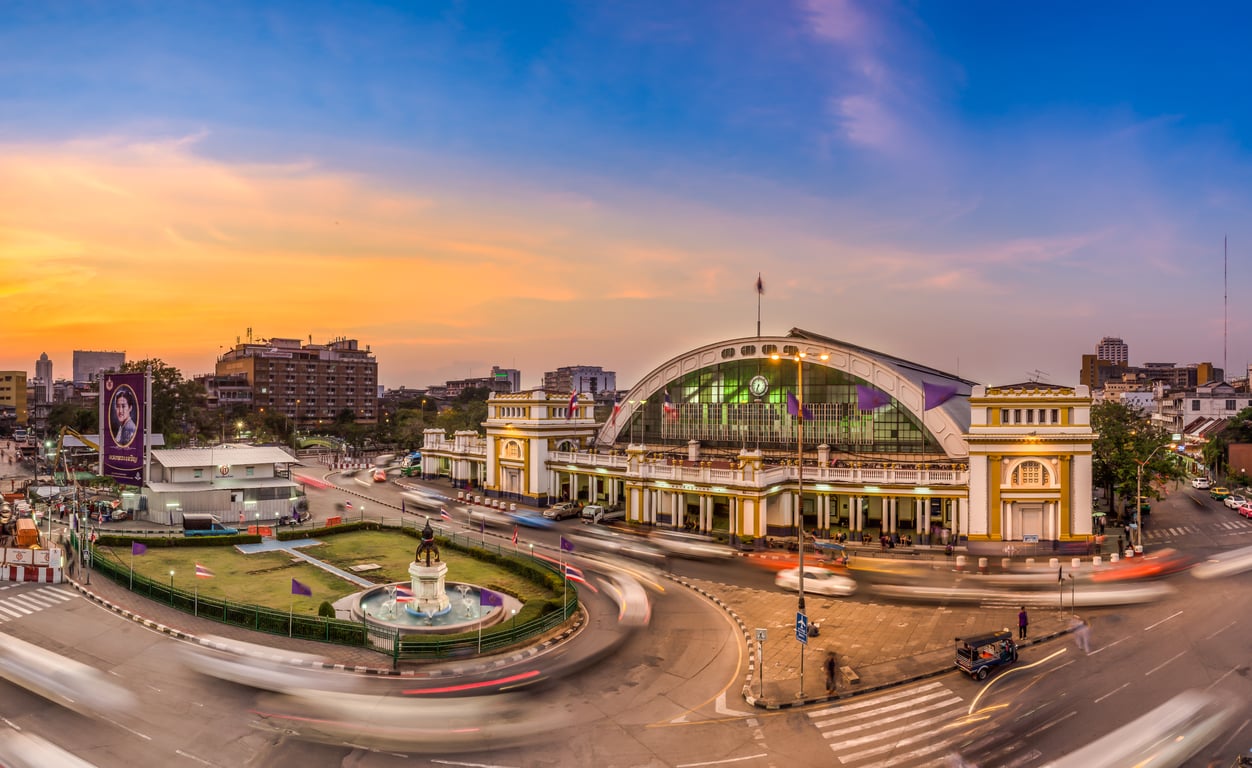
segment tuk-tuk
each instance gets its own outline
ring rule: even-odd
[[[955,663],[957,667],[977,680],[985,680],[994,668],[1016,662],[1018,658],[1018,648],[1013,638],[1012,632],[1006,629],[985,634],[956,639]]]

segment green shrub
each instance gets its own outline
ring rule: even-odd
[[[333,605],[328,601],[323,601],[318,608],[317,615],[321,617],[330,618],[336,618],[336,611]]]

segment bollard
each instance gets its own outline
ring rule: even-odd
[[[1102,556],[1096,555],[1092,557],[1092,565],[1098,567],[1102,564]]]
[[[1059,568],[1059,558],[1049,558],[1049,568],[1054,569]]]
[[[1076,569],[1081,567],[1082,562],[1080,557],[1074,557],[1071,561],[1071,568]]]
[[[1025,565],[1028,569],[1033,567],[1035,564],[1035,558],[1027,558],[1025,561]]]
[[[960,572],[965,569],[966,561],[966,555],[956,555],[956,571]]]
[[[1127,548],[1125,552],[1126,559],[1130,559],[1135,556],[1135,552],[1134,548]]]
[[[988,570],[988,558],[984,557],[980,557],[978,560],[978,573],[986,574]]]
[[[1115,552],[1110,555],[1110,563],[1115,564],[1119,562],[1120,557],[1118,553]]]
[[[1002,558],[1000,566],[1002,570],[1006,571],[1010,570],[1011,566],[1011,558],[1006,557]]]

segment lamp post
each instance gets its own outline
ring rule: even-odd
[[[1135,505],[1136,539],[1135,549],[1137,554],[1142,551],[1142,495],[1141,491],[1142,477],[1144,466],[1150,461],[1157,451],[1166,446],[1168,444],[1161,444],[1151,451],[1148,456],[1141,462],[1136,460],[1137,470],[1137,479]]]
[[[171,569],[169,572],[170,579],[171,597],[173,592],[174,586],[174,581],[175,571]]]
[[[798,350],[792,357],[797,366],[796,422],[797,436],[797,495],[796,514],[798,546],[798,613],[805,614],[804,581],[805,577],[804,558],[803,495],[803,433],[804,411],[803,376],[803,364],[806,353]],[[799,672],[799,697],[804,698],[804,645],[802,643]],[[776,353],[770,356],[776,362],[782,358]],[[819,359],[826,360],[830,356],[826,353],[822,353]]]

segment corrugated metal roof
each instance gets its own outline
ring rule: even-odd
[[[272,446],[224,446],[222,447],[163,450],[152,450],[152,459],[167,468],[184,467],[215,467],[221,465],[294,464],[303,465],[299,459],[284,449]]]

